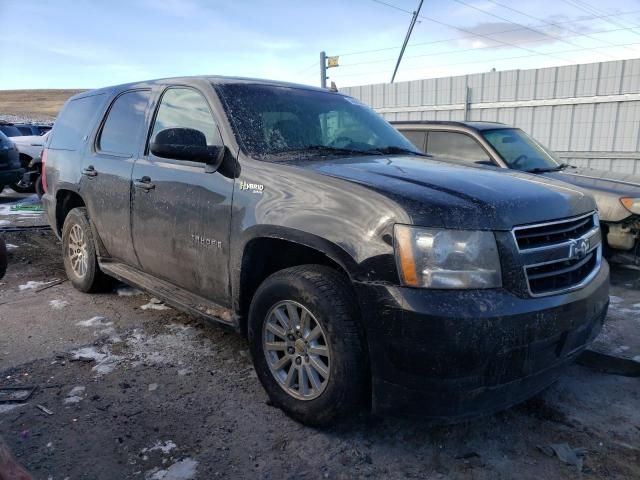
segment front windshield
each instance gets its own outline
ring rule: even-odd
[[[482,132],[483,136],[493,147],[498,152],[509,168],[525,171],[548,170],[553,170],[561,167],[561,163],[557,161],[551,153],[522,130],[513,128],[487,130]]]
[[[308,89],[252,84],[223,84],[215,86],[221,97],[235,133],[244,151],[252,156],[271,161],[283,161],[295,154],[297,158],[305,156],[409,153],[422,155],[409,141],[374,111],[352,98],[336,93]]]

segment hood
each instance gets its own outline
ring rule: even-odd
[[[623,196],[640,197],[640,177],[628,174],[610,171],[599,170],[585,167],[571,167],[558,172],[549,172],[544,174],[545,177],[552,178],[572,183],[588,191],[600,191],[612,193],[619,197]]]
[[[593,199],[578,188],[568,184],[520,172],[499,172],[456,165],[435,159],[412,156],[368,156],[364,157],[333,159],[311,162],[298,163],[299,166],[366,186],[391,198],[405,210],[415,225],[460,229],[508,230],[517,225],[539,222],[569,217],[595,210]]]
[[[36,135],[31,135],[27,136],[12,137],[12,140],[18,145],[26,145],[43,146],[46,139],[44,136]]]
[[[640,177],[628,174],[582,167],[571,167],[562,171],[543,173],[544,177],[568,182],[581,188],[591,194],[595,198],[602,221],[619,222],[632,215],[625,209],[619,201],[620,197],[629,197],[640,198]]]

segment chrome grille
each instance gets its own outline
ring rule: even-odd
[[[524,270],[529,292],[532,296],[541,296],[561,293],[583,287],[594,277],[600,267],[602,258],[601,235],[597,213],[590,213],[582,216],[540,224],[516,227],[512,232],[524,265]]]

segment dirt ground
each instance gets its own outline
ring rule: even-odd
[[[22,118],[32,120],[54,120],[65,101],[70,97],[84,90],[70,89],[35,89],[33,90],[0,90],[0,113],[9,120],[18,120]]]
[[[403,478],[440,479],[640,479],[640,379],[599,373],[579,366],[573,366],[559,382],[538,397],[500,414],[452,426],[439,426],[420,421],[359,415],[327,430],[305,428],[269,405],[251,365],[246,340],[229,329],[204,323],[154,302],[147,295],[122,286],[107,294],[87,295],[77,292],[65,281],[59,243],[51,232],[5,233],[10,249],[10,268],[0,284],[0,386],[38,386],[31,399],[19,405],[0,404],[0,433],[36,479],[124,479],[175,480],[229,478],[300,479]],[[640,317],[640,271],[614,269],[610,321],[598,347],[633,358],[640,355],[640,342],[636,343]],[[575,449],[584,449],[582,473],[549,451],[549,445],[565,443]],[[29,215],[12,215],[7,206],[14,199],[0,195],[0,228]],[[38,224],[37,215],[27,223]]]

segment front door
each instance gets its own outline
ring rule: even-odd
[[[132,247],[130,208],[131,173],[144,135],[145,114],[150,96],[150,90],[134,90],[122,93],[113,100],[98,131],[94,145],[88,147],[88,152],[83,158],[80,192],[86,203],[89,215],[109,256],[132,266],[138,266],[138,262]]]
[[[205,163],[156,157],[146,147],[145,153],[134,165],[133,174],[132,229],[135,251],[144,271],[209,299],[224,306],[229,306],[229,235],[233,181],[219,172],[205,174]],[[148,143],[153,142],[158,133],[169,128],[189,128],[203,132],[209,146],[222,146],[222,140],[211,109],[205,97],[198,90],[188,87],[168,87],[161,95]]]

